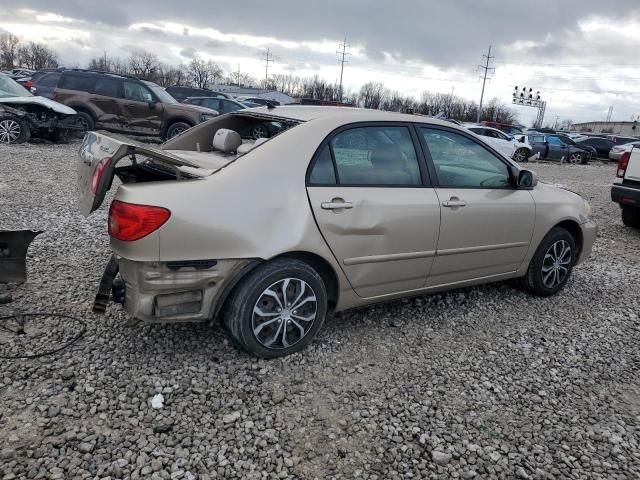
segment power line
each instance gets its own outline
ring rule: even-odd
[[[482,77],[483,81],[481,94],[478,112],[477,117],[477,123],[479,124],[480,122],[483,100],[486,82],[489,77],[488,76],[489,72],[494,73],[496,68],[489,67],[490,62],[496,58],[491,56],[491,46],[489,46],[488,55],[483,55],[483,59],[487,59],[484,65],[479,65],[477,66],[485,71]]]
[[[346,39],[346,35],[343,43],[339,45],[339,48],[342,48],[342,51],[337,51],[336,53],[341,56],[340,82],[339,85],[339,101],[342,101],[343,95],[343,76],[344,64],[349,62],[344,57],[352,55],[345,50],[351,46],[347,44]]]

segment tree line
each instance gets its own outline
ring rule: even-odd
[[[140,50],[132,53],[126,59],[105,54],[90,59],[84,67],[90,69],[130,75],[154,82],[164,87],[171,85],[183,85],[201,88],[210,88],[220,84],[266,88],[280,91],[292,97],[334,102],[338,101],[366,108],[400,112],[410,112],[433,116],[439,115],[465,122],[476,122],[478,103],[456,95],[425,91],[417,98],[390,89],[380,82],[367,82],[356,91],[341,91],[340,87],[318,76],[302,77],[291,74],[273,74],[266,80],[259,81],[244,72],[225,72],[215,61],[202,59],[196,55],[188,62],[177,65],[163,63],[155,53]],[[54,68],[59,65],[59,56],[46,45],[35,42],[22,43],[14,34],[1,34],[0,39],[0,69],[9,69],[21,67],[33,69]],[[483,108],[481,119],[503,123],[514,123],[517,117],[516,112],[494,97]]]

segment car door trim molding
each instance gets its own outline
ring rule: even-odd
[[[473,253],[486,251],[499,250],[513,248],[528,247],[530,243],[526,242],[513,242],[515,243],[499,244],[489,245],[469,247],[450,249],[446,249],[438,250],[436,253],[437,256],[444,256],[461,254],[468,253]]]
[[[419,252],[414,252],[394,254],[373,255],[362,257],[356,257],[344,259],[343,264],[347,266],[357,265],[369,263],[379,263],[391,261],[405,260],[423,258],[428,258],[436,256],[436,251],[423,251]]]

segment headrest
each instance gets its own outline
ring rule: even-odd
[[[373,166],[377,168],[386,168],[390,167],[401,168],[402,163],[402,156],[400,152],[396,150],[372,150],[370,160]]]
[[[235,131],[228,129],[218,129],[215,134],[213,140],[213,149],[216,150],[222,151],[225,153],[235,153],[242,142],[241,136]]]
[[[269,140],[266,138],[260,138],[255,141],[256,142],[250,143],[245,143],[239,146],[237,150],[238,155],[239,154],[243,154],[247,153],[253,149],[254,148]]]

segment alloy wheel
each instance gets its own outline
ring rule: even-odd
[[[12,143],[16,142],[19,138],[21,134],[22,130],[20,123],[14,120],[10,119],[7,119],[0,121],[0,143]]]
[[[252,330],[257,341],[266,348],[278,350],[288,348],[300,342],[308,333],[316,320],[318,308],[316,295],[310,285],[298,278],[285,278],[272,284],[261,293],[253,309],[252,318]]]
[[[172,135],[168,138],[173,138],[181,134],[187,130],[185,128],[177,127],[173,129],[172,130]]]
[[[580,164],[582,161],[582,157],[580,154],[576,153],[572,153],[569,157],[569,163],[572,164]]]
[[[527,158],[527,150],[522,148],[520,149],[519,149],[514,153],[513,158],[516,162],[524,162]]]
[[[269,134],[267,128],[262,125],[258,125],[253,128],[252,132],[252,136],[254,140],[257,140],[261,138],[268,138]]]
[[[569,270],[572,259],[572,254],[571,247],[567,241],[563,240],[558,240],[550,246],[544,257],[542,267],[542,278],[544,286],[550,289],[555,288],[563,282],[569,274]]]

